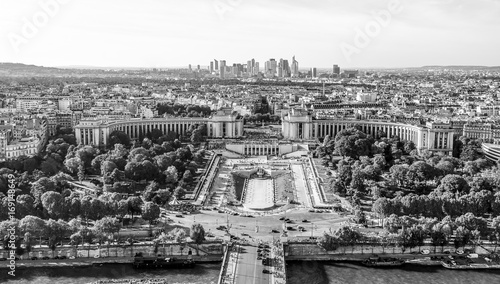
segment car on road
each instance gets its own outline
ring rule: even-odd
[[[183,215],[181,214],[176,214],[175,217],[182,218],[183,218]]]
[[[270,270],[264,269],[261,271],[266,274],[270,274],[272,272],[268,271]]]
[[[204,235],[207,237],[215,237],[215,235],[213,233],[209,232],[208,232]]]
[[[283,221],[284,219],[285,221],[285,217],[280,217],[279,220]]]
[[[225,213],[225,211],[223,210],[218,210],[218,213]]]
[[[45,256],[41,258],[43,259],[41,260],[48,260],[51,258],[47,256]]]
[[[32,259],[30,260],[38,260],[38,257],[34,256],[30,258]]]
[[[274,233],[279,233],[279,231],[275,229],[272,229],[271,232]]]
[[[302,222],[305,223],[310,222],[306,219],[303,219]]]
[[[226,226],[220,225],[222,226],[219,226],[215,229],[220,230],[226,230],[227,229]]]

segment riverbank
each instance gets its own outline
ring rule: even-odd
[[[360,264],[369,258],[375,256],[374,254],[353,254],[345,255],[339,254],[333,255],[316,255],[294,256],[286,256],[284,260],[288,263],[299,262],[313,262],[346,263]],[[442,260],[447,259],[451,256],[454,258],[466,257],[466,255],[452,254],[416,254],[412,255],[406,254],[378,254],[377,256],[395,258],[403,260],[407,264],[422,266],[442,266]],[[483,259],[491,255],[477,255],[475,259]],[[496,268],[490,268],[494,270]]]
[[[100,266],[108,264],[133,264],[134,258],[132,257],[109,257],[104,258],[86,258],[68,259],[30,260],[16,260],[16,268],[24,269],[27,268],[39,268],[62,267],[87,267]],[[222,262],[222,255],[211,255],[199,256],[193,255],[192,258],[196,263],[213,263]],[[179,259],[187,259],[187,256],[179,256],[171,256]],[[8,266],[0,266],[0,269],[4,268],[8,269]],[[164,257],[170,257],[169,255]]]
[[[386,268],[368,267],[358,262],[354,263],[348,262],[312,261],[291,261],[287,263],[287,284],[350,284],[382,283],[385,284],[420,284],[424,283],[441,284],[463,284],[467,283],[484,284],[498,283],[500,272],[499,270],[450,270],[440,266],[427,266],[410,264],[406,264],[400,267]]]

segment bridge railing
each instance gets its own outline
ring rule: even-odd
[[[221,270],[219,274],[218,284],[223,284],[225,280],[226,273],[229,260],[230,257],[231,247],[229,243],[226,247],[223,258],[223,262],[221,268]]]

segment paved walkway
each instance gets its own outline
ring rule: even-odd
[[[295,183],[296,189],[296,191],[298,195],[298,201],[306,207],[312,207],[311,201],[309,196],[308,198],[306,180],[301,164],[292,164],[291,167]]]

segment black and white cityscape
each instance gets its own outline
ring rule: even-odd
[[[189,0],[183,1],[137,0],[1,0],[0,13],[0,283],[126,284],[153,283],[235,284],[430,283],[498,283],[500,276],[500,65],[498,32],[500,8],[499,0],[328,0],[316,1],[288,0]]]

